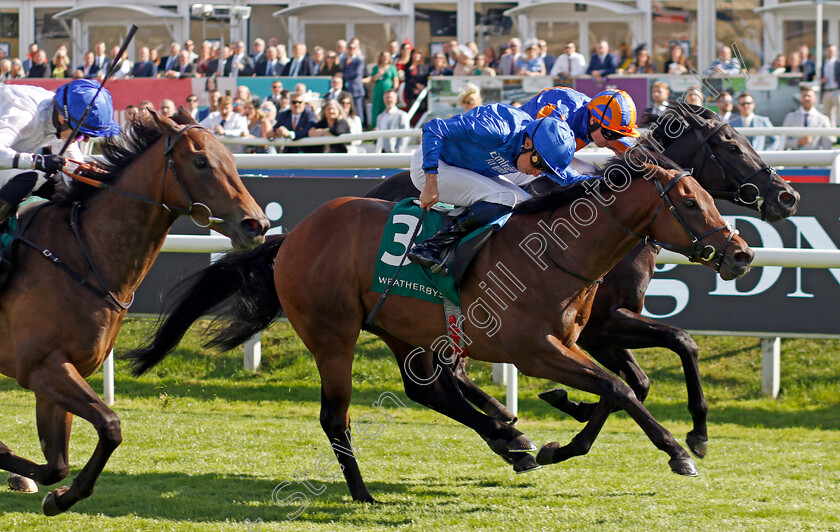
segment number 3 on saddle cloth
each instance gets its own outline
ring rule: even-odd
[[[18,236],[24,233],[25,229],[31,222],[41,207],[47,204],[47,200],[31,200],[18,207],[16,214],[15,212],[9,219],[0,229],[0,293],[4,289],[9,278],[13,270],[13,251],[18,240]]]
[[[394,274],[406,253],[422,211],[414,198],[408,198],[397,203],[392,210],[379,247],[371,291],[382,293],[393,282],[391,293],[444,305],[446,323],[449,335],[461,356],[466,356],[462,335],[457,325],[461,322],[461,310],[460,283],[474,257],[495,231],[501,228],[510,216],[510,212],[490,224],[477,229],[462,239],[458,246],[453,260],[449,267],[450,275],[444,276],[431,273],[429,269],[405,260],[396,280]],[[423,226],[416,236],[416,244],[434,236],[450,217],[434,208],[425,215]]]

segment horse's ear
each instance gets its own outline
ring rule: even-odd
[[[154,110],[150,108],[147,108],[153,120],[156,124],[159,130],[160,130],[166,134],[173,134],[177,131],[178,127],[175,121],[165,116],[158,113]]]
[[[189,125],[198,125],[198,123],[192,115],[180,104],[178,110],[174,116],[175,120],[178,124]]]

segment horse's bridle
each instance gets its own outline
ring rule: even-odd
[[[712,158],[720,168],[724,178],[736,187],[735,192],[725,191],[706,190],[715,198],[728,199],[739,205],[750,207],[755,205],[761,216],[761,220],[765,219],[766,204],[764,199],[768,192],[774,177],[778,175],[775,168],[765,164],[754,171],[739,181],[732,170],[715,152],[709,144],[709,140],[727,123],[721,122],[710,130],[704,137],[697,128],[691,128],[699,140],[701,146],[710,153]],[[763,194],[757,185],[750,181],[755,175],[767,171],[768,177]],[[751,200],[744,194],[748,192],[754,192],[755,197]],[[706,158],[704,157],[700,171],[705,164]]]
[[[193,201],[191,196],[182,181],[179,177],[172,156],[172,151],[180,139],[188,130],[202,127],[196,124],[184,126],[174,137],[164,136],[164,155],[166,159],[162,184],[162,198],[166,198],[167,179],[170,168],[175,181],[179,185],[189,204],[189,208],[173,206],[164,202],[160,202],[114,187],[113,185],[71,172],[65,172],[69,177],[95,187],[112,191],[149,204],[161,207],[173,214],[189,216],[192,222],[203,229],[217,223],[225,222],[222,218],[214,217],[212,211],[206,204]],[[193,210],[198,207],[202,208],[207,212],[208,221],[205,225],[196,220]]]
[[[669,181],[666,185],[662,185],[658,180],[653,179],[663,201],[657,208],[648,226],[647,235],[641,235],[625,227],[612,216],[608,209],[604,209],[608,216],[618,225],[627,232],[641,239],[647,244],[658,246],[665,249],[688,256],[692,262],[703,261],[711,263],[715,266],[715,270],[719,272],[727,249],[733,238],[739,232],[726,223],[699,235],[690,227],[678,210],[668,194],[672,187],[683,178],[692,174],[684,170]],[[651,232],[655,221],[663,205],[667,205],[669,209],[691,239],[692,247],[677,246],[651,238]],[[730,232],[721,252],[711,245],[704,245],[701,240],[715,233],[728,228]]]

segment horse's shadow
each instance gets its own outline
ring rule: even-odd
[[[319,491],[322,485],[327,489],[315,495],[298,482],[278,488],[283,480],[270,480],[244,475],[157,473],[127,474],[106,472],[102,474],[94,495],[73,506],[72,513],[93,516],[120,517],[129,516],[159,520],[198,522],[258,522],[277,522],[290,521],[326,523],[335,521],[344,515],[371,507],[366,504],[353,502],[342,479],[331,482],[312,481],[312,485]],[[453,498],[452,492],[432,487],[383,482],[368,482],[369,489],[384,507],[402,504],[405,493],[416,492],[418,497]],[[41,498],[57,486],[41,487],[41,493],[35,496],[0,490],[0,514],[11,512],[27,512],[40,513]],[[366,514],[365,520],[370,524],[397,526],[409,523],[400,512],[382,512],[378,514]],[[393,495],[400,497],[400,502],[389,502]]]

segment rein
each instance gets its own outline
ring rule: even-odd
[[[733,229],[728,223],[698,235],[688,224],[679,212],[668,194],[672,187],[683,178],[692,174],[684,170],[663,186],[658,180],[653,180],[664,202],[658,206],[648,226],[647,235],[643,236],[629,229],[616,220],[606,207],[602,208],[611,220],[626,232],[637,237],[646,243],[688,256],[692,262],[700,260],[714,264],[715,270],[719,272],[728,246],[738,231]],[[650,234],[654,223],[663,205],[667,205],[669,210],[675,217],[691,239],[692,247],[677,246],[651,238]],[[723,250],[719,251],[712,245],[704,245],[701,240],[723,229],[728,229],[730,233],[724,245]]]
[[[735,177],[731,167],[727,166],[711,147],[708,141],[727,123],[721,122],[709,131],[704,137],[698,129],[692,129],[704,150],[708,150],[712,158],[718,165],[725,179],[736,187],[735,192],[707,190],[714,198],[729,199],[738,204],[749,207],[755,205],[763,221],[766,211],[764,198],[776,173],[776,169],[765,164],[748,175],[740,181]],[[768,178],[763,195],[758,186],[750,181],[753,177],[764,171],[768,172]],[[754,199],[748,200],[749,194],[754,194]]]
[[[172,158],[172,151],[180,139],[188,130],[202,127],[193,123],[182,128],[173,138],[169,136],[164,137],[164,154],[166,161],[162,183],[162,198],[166,195],[168,173],[171,169],[175,181],[180,187],[182,191],[187,198],[190,206],[186,208],[168,205],[164,202],[159,202],[133,193],[116,187],[105,182],[71,172],[63,172],[73,179],[93,187],[115,192],[136,200],[152,205],[161,207],[171,213],[178,215],[187,215],[196,226],[206,228],[217,223],[224,223],[223,219],[214,216],[211,210],[206,204],[194,201],[179,177]],[[198,207],[203,208],[206,212],[208,219],[206,224],[199,222],[195,217],[193,210]]]
[[[166,195],[168,169],[171,169],[174,177],[190,203],[189,209],[171,206],[115,187],[107,183],[71,172],[63,172],[68,176],[90,186],[115,192],[151,205],[159,206],[171,213],[188,215],[197,226],[205,228],[215,223],[223,223],[223,219],[212,216],[212,211],[206,204],[193,201],[178,175],[171,156],[174,147],[187,130],[201,127],[193,124],[185,126],[174,137],[166,136],[164,142],[164,154],[166,161],[164,172],[162,198]],[[79,212],[84,206],[80,203],[75,203],[71,210],[70,224],[83,257],[86,263],[88,272],[93,274],[101,288],[92,284],[82,275],[49,250],[30,240],[17,231],[8,230],[13,237],[37,251],[65,272],[80,285],[119,309],[127,310],[134,301],[134,293],[127,303],[120,301],[113,291],[109,290],[97,267],[92,260],[79,231]],[[198,205],[207,211],[208,223],[202,224],[196,220],[192,212]]]

